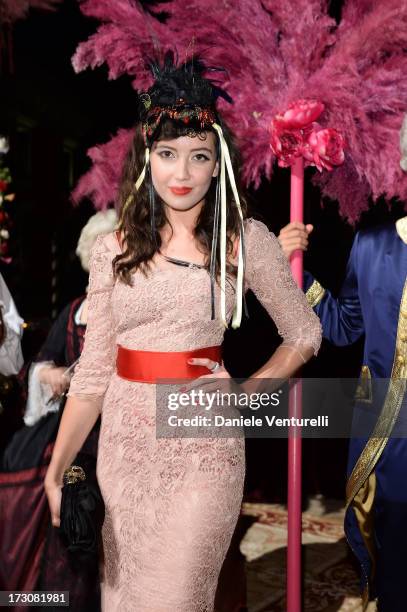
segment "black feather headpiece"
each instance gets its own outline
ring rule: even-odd
[[[221,97],[229,102],[233,102],[228,94],[202,75],[208,70],[199,58],[194,57],[181,65],[177,65],[172,51],[168,51],[165,56],[163,65],[156,61],[150,61],[149,67],[155,79],[154,83],[148,91],[140,94],[139,114],[146,144],[150,144],[156,130],[163,118],[167,117],[187,124],[191,122],[198,123],[201,129],[208,127],[218,120],[215,106],[217,98]]]

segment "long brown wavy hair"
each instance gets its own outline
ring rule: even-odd
[[[139,190],[135,191],[135,183],[143,168],[145,160],[145,146],[140,122],[135,126],[135,134],[132,144],[125,160],[118,198],[118,209],[120,214],[129,197],[133,196],[131,203],[125,208],[121,224],[123,252],[113,259],[114,274],[126,284],[131,285],[131,275],[138,270],[147,275],[154,255],[160,248],[162,243],[159,230],[169,223],[165,213],[165,206],[160,197],[155,192],[155,237],[151,233],[150,205],[149,194],[149,178],[147,174]],[[217,177],[214,177],[205,198],[205,203],[200,212],[194,231],[194,236],[201,252],[205,254],[205,266],[209,271],[217,182]],[[198,125],[193,125],[166,118],[159,127],[155,140],[172,139],[187,135],[205,138],[205,132],[214,131],[218,143],[217,133],[210,127],[203,129]],[[227,180],[227,261],[233,252],[235,238],[239,235],[240,222],[238,212],[229,184]],[[231,132],[219,117],[218,122],[222,128],[224,136],[229,148],[232,164],[239,193],[243,216],[246,217],[247,205],[240,183],[240,155]],[[218,245],[216,260],[216,277],[220,275],[220,254]],[[236,275],[236,267],[228,262],[227,269],[231,274]]]

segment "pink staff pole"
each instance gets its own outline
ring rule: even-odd
[[[301,542],[302,522],[301,518],[302,464],[302,441],[300,429],[292,427],[289,432],[288,443],[288,533],[287,556],[287,612],[301,612]],[[291,189],[290,216],[291,222],[296,221],[303,222],[304,165],[303,158],[299,156],[291,167]],[[302,393],[301,381],[299,380],[290,388],[289,401],[289,417],[301,417],[302,409]],[[303,254],[300,249],[293,253],[291,260],[291,268],[294,278],[299,286],[303,288]]]

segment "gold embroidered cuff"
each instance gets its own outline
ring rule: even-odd
[[[306,297],[308,302],[312,308],[316,306],[321,301],[325,294],[325,290],[317,280],[314,281],[306,293]]]

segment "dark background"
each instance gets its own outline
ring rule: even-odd
[[[0,264],[0,269],[27,324],[23,346],[26,360],[36,353],[52,321],[67,302],[84,292],[87,280],[75,255],[75,249],[81,228],[94,210],[88,201],[74,208],[69,200],[69,195],[78,178],[90,166],[85,152],[90,146],[108,140],[118,127],[129,127],[135,120],[136,95],[126,77],[108,82],[106,67],[75,75],[70,60],[78,44],[94,32],[96,23],[82,16],[75,0],[66,0],[56,13],[32,12],[28,18],[13,25],[12,53],[1,49],[0,98],[0,134],[9,135],[11,148],[6,159],[12,173],[16,201],[10,206],[13,225],[10,243],[13,259],[11,264]],[[404,214],[401,203],[378,202],[364,215],[355,229],[341,219],[335,202],[321,201],[319,191],[306,179],[305,204],[305,220],[315,226],[304,265],[328,288],[338,292],[343,279],[346,263],[356,229],[394,220]],[[237,332],[227,331],[225,339],[225,363],[234,375],[248,375],[264,362],[278,342],[274,326],[254,297],[248,295],[250,317]],[[250,440],[248,444],[248,495],[275,500],[285,498],[285,441]],[[305,494],[321,491],[330,496],[342,497],[346,458],[346,442],[334,441],[327,447],[327,441],[311,442],[305,440]],[[289,221],[289,174],[287,170],[276,169],[272,183],[264,182],[258,190],[249,194],[253,211],[276,233]],[[363,341],[351,347],[339,349],[324,342],[319,355],[306,369],[305,376],[357,376],[360,369]],[[338,21],[340,17],[341,1],[331,2],[331,12]],[[270,473],[279,474],[270,482]],[[309,169],[305,172],[309,175],[315,170]],[[10,59],[14,65],[10,71]]]

